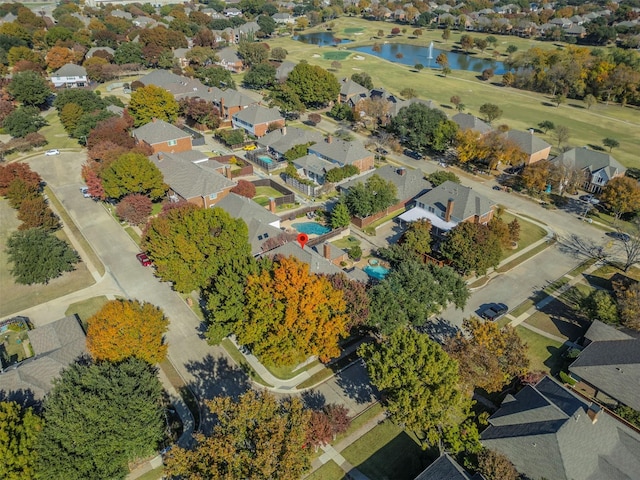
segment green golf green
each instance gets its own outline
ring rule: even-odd
[[[353,52],[347,51],[333,51],[329,52],[325,52],[323,53],[323,57],[325,60],[329,60],[333,61],[337,60],[340,61],[344,60],[349,57],[352,53]]]

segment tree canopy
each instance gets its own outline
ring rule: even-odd
[[[99,361],[106,360],[112,362],[118,362],[130,357],[134,357],[145,361],[153,365],[162,361],[166,357],[167,346],[164,342],[163,337],[168,327],[168,320],[160,308],[148,303],[142,303],[136,300],[118,300],[108,301],[97,313],[88,319],[87,340],[87,347],[94,359]]]
[[[210,437],[199,433],[195,435],[196,445],[191,451],[175,446],[166,457],[167,474],[191,480],[210,478],[229,480],[241,479],[268,480],[275,478],[283,480],[298,480],[309,467],[310,450],[305,448],[305,440],[311,413],[303,408],[302,402],[297,398],[289,398],[280,402],[268,393],[249,390],[236,401],[229,397],[218,397],[205,403],[218,420]]]
[[[36,449],[39,435],[42,429],[42,420],[35,414],[31,408],[24,408],[14,402],[0,402],[0,452],[0,478],[7,480],[21,480],[35,477]]]
[[[101,174],[102,184],[105,193],[108,197],[118,199],[130,194],[140,194],[147,195],[154,199],[162,197],[168,188],[158,167],[144,155],[139,153],[128,153],[122,155],[105,169]]]
[[[398,328],[380,346],[372,343],[362,345],[358,350],[358,354],[364,359],[372,383],[384,393],[386,398],[386,406],[391,418],[395,423],[415,432],[428,446],[440,446],[443,442],[459,445],[460,435],[473,437],[477,446],[477,430],[474,425],[464,422],[469,415],[470,399],[461,393],[459,386],[458,364],[440,346],[426,335],[408,328]],[[461,424],[466,424],[466,430],[461,432]]]
[[[163,436],[164,420],[161,403],[162,387],[152,367],[143,361],[131,358],[120,363],[102,362],[97,364],[83,363],[73,364],[62,372],[60,378],[54,380],[54,387],[46,399],[44,407],[44,428],[38,444],[38,479],[65,480],[85,480],[124,479],[128,473],[127,462],[153,453]]]
[[[20,106],[6,116],[2,125],[5,131],[13,137],[18,138],[26,137],[28,134],[36,132],[41,128],[48,125],[47,121],[41,116],[38,108],[31,106]]]
[[[375,174],[368,178],[365,183],[359,182],[349,188],[345,198],[345,202],[349,209],[349,213],[363,218],[379,212],[394,204],[398,201],[396,197],[397,189],[393,182],[385,180],[377,174]]]
[[[458,308],[464,308],[469,296],[469,292],[463,279],[452,269],[448,267],[439,267],[433,264],[423,264],[415,260],[409,260],[401,263],[381,281],[369,291],[371,304],[368,323],[384,334],[389,334],[399,326],[421,326],[427,323],[429,317],[452,302]]]
[[[11,271],[17,283],[28,285],[39,283],[45,284],[65,272],[73,271],[79,259],[78,254],[63,240],[59,239],[51,233],[39,228],[33,228],[27,230],[13,232],[7,241],[7,250],[9,261],[13,263]]]
[[[622,177],[616,177],[609,180],[603,189],[600,199],[611,211],[617,220],[625,213],[640,210],[640,187],[637,180],[624,176]]]
[[[474,317],[464,320],[462,330],[457,333],[455,337],[449,338],[444,348],[459,364],[459,371],[462,384],[471,394],[476,387],[481,388],[490,393],[499,391],[516,377],[525,374],[529,363],[526,353],[527,347],[514,329],[508,325],[501,329],[496,322],[486,322]]]
[[[343,292],[334,288],[326,277],[317,275],[309,272],[309,266],[294,257],[280,257],[257,273],[248,274],[245,291],[246,299],[245,318],[233,327],[239,343],[249,346],[264,362],[276,365],[294,365],[312,355],[317,355],[323,362],[339,354],[338,340],[347,335],[347,315]]]
[[[176,119],[180,109],[178,103],[175,99],[172,94],[163,88],[153,85],[149,85],[138,89],[132,93],[128,107],[128,112],[134,119],[134,126],[138,127],[146,124],[155,119],[163,120],[169,123],[173,123]]]
[[[41,75],[33,71],[28,70],[14,74],[7,88],[9,92],[13,97],[24,105],[33,106],[39,106],[44,104],[52,93],[50,86],[46,79]]]
[[[409,148],[424,154],[429,149],[437,151],[443,151],[450,146],[454,139],[457,131],[457,125],[448,119],[445,113],[440,110],[431,108],[421,103],[414,103],[407,107],[403,107],[392,120],[390,127],[391,131],[398,135]]]
[[[338,81],[334,75],[321,67],[302,62],[295,66],[293,70],[288,75],[286,83],[306,107],[321,107],[337,99],[340,90],[340,86]]]
[[[464,274],[474,271],[479,275],[483,275],[489,267],[498,267],[502,254],[500,238],[486,225],[469,222],[462,222],[452,229],[446,239],[441,245],[440,252],[444,258],[451,260],[453,266],[459,271]]]
[[[170,210],[151,220],[144,232],[142,245],[155,265],[157,275],[164,280],[172,282],[177,290],[184,293],[199,289],[208,285],[211,278],[219,274],[224,267],[247,258],[251,254],[246,223],[240,219],[234,219],[221,208],[204,209],[188,204]]]

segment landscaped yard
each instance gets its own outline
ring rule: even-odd
[[[335,246],[342,249],[346,250],[351,248],[355,246],[358,246],[362,243],[359,239],[352,235],[350,235],[338,240],[331,243]]]
[[[26,326],[24,330],[8,329],[1,333],[0,334],[0,357],[1,359],[0,366],[5,367],[18,363],[34,355],[34,353],[28,338]],[[15,324],[13,326],[15,329]]]
[[[530,360],[529,371],[542,371],[549,372],[553,375],[557,374],[561,369],[564,363],[562,356],[564,349],[563,344],[538,334],[522,326],[516,326],[516,331],[528,347],[528,356]]]
[[[11,264],[4,248],[0,248],[0,289],[2,300],[0,304],[0,317],[5,316],[48,301],[92,285],[94,281],[92,276],[83,262],[77,263],[75,271],[66,273],[59,277],[52,280],[46,285],[38,284],[29,286],[15,283],[10,273]],[[15,231],[20,223],[16,217],[16,213],[4,199],[0,199],[0,245],[5,245],[10,234]],[[59,231],[55,234],[60,238],[68,241],[63,231]]]
[[[343,480],[345,477],[343,470],[333,461],[331,460],[305,478],[305,480]]]
[[[374,428],[358,440],[341,452],[345,459],[372,480],[384,480],[388,479],[401,480],[408,480],[413,479],[429,464],[429,460],[424,452],[415,440],[399,427],[387,420]]]
[[[38,133],[42,134],[47,139],[48,143],[43,149],[49,149],[53,148],[62,149],[74,148],[77,149],[81,148],[77,140],[78,139],[70,138],[64,129],[59,119],[57,111],[52,110],[44,117],[49,125],[42,128]]]
[[[262,206],[268,205],[270,198],[277,198],[282,196],[282,193],[269,186],[260,186],[256,188],[256,194],[253,199],[257,203]]]
[[[65,312],[66,316],[76,314],[80,319],[85,330],[87,326],[87,320],[94,315],[109,301],[105,295],[90,298],[70,305]]]
[[[520,238],[518,242],[518,247],[515,249],[504,249],[503,253],[502,260],[520,251],[539,240],[540,240],[546,236],[546,231],[542,228],[524,219],[505,212],[499,217],[507,224],[512,222],[516,217],[520,225]]]

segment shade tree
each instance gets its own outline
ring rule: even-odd
[[[321,67],[315,65],[311,65],[305,62],[301,62],[295,66],[288,76],[286,83],[292,92],[296,94],[301,102],[307,107],[321,107],[335,100],[338,96],[340,90],[340,86],[338,81],[334,75]]]
[[[38,107],[46,103],[52,93],[50,85],[43,76],[33,71],[23,71],[15,74],[7,86],[7,91],[19,102],[26,106],[33,106]]]
[[[35,477],[36,453],[39,435],[42,430],[42,419],[34,413],[33,408],[24,408],[16,402],[4,402],[0,403],[0,450],[2,454],[0,458],[0,478],[8,480],[19,480]]]
[[[502,254],[500,238],[486,225],[470,222],[461,222],[450,231],[445,241],[441,243],[440,252],[445,259],[450,260],[453,267],[464,275],[474,271],[477,275],[484,275],[489,267],[498,267]]]
[[[304,448],[311,412],[305,409],[299,399],[294,397],[279,401],[267,392],[257,392],[250,390],[235,400],[229,397],[218,397],[205,402],[210,411],[218,420],[209,436],[200,433],[194,434],[195,444],[191,450],[175,446],[166,456],[167,474],[187,479],[208,478],[222,478],[226,479],[247,478],[258,480],[268,480],[276,477],[283,480],[298,480],[310,466],[310,449]]]
[[[615,177],[608,181],[604,187],[600,196],[600,200],[611,212],[617,221],[624,214],[640,210],[640,187],[637,180],[625,176],[620,177]]]
[[[128,112],[133,118],[135,127],[147,124],[155,119],[162,120],[172,124],[176,119],[179,111],[179,106],[173,95],[163,88],[153,85],[149,85],[138,89],[132,93],[128,107]]]
[[[448,119],[446,115],[440,110],[430,108],[421,103],[414,103],[407,107],[403,107],[391,121],[390,130],[400,137],[408,147],[418,152],[423,153],[430,149],[440,152],[446,150],[452,143],[456,135],[457,125]]]
[[[164,182],[162,174],[156,165],[150,161],[147,157],[139,153],[127,153],[119,157],[106,168],[101,174],[102,184],[106,195],[111,198],[119,199],[131,194],[138,194],[147,195],[153,199],[157,199],[163,196],[168,187]]]

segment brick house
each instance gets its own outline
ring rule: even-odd
[[[258,105],[252,105],[239,111],[232,115],[232,124],[233,128],[242,128],[248,133],[257,137],[261,137],[266,134],[270,126],[280,128],[285,127],[285,120],[282,116],[277,108],[268,108]]]
[[[142,143],[151,147],[154,153],[162,152],[171,153],[175,153],[188,151],[192,149],[192,138],[190,134],[162,120],[155,120],[133,130],[133,135],[137,143]]]
[[[345,141],[328,136],[324,142],[317,143],[309,147],[308,153],[313,154],[320,158],[328,161],[339,167],[347,165],[355,165],[361,173],[374,168],[374,154],[364,148],[361,143],[354,141]]]
[[[165,182],[169,187],[168,196],[171,201],[175,202],[183,200],[204,208],[210,208],[229,194],[231,189],[238,184],[217,171],[181,158],[179,154],[159,152],[148,158],[160,169]]]
[[[526,155],[525,164],[528,165],[538,161],[548,159],[552,146],[542,139],[536,136],[532,132],[526,131],[510,130],[505,133],[505,138],[515,143]]]
[[[590,193],[599,193],[606,184],[613,178],[625,175],[626,169],[608,153],[595,151],[584,147],[574,148],[563,153],[552,160],[555,164],[566,169],[580,170],[584,173],[584,181],[581,187]]]

